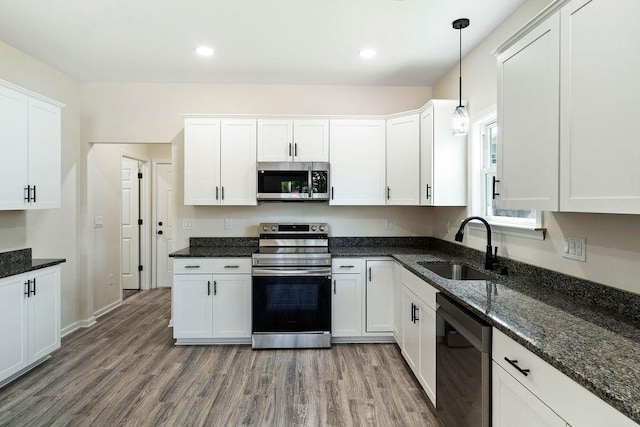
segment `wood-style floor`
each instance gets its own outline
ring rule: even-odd
[[[329,350],[251,350],[250,346],[174,346],[171,328],[167,327],[170,316],[170,290],[142,291],[126,300],[123,306],[106,315],[92,328],[75,332],[63,340],[63,345],[48,361],[0,390],[0,426],[114,426],[118,425],[155,426],[165,425],[176,426],[323,426],[327,425],[420,426],[439,426],[426,396],[404,362],[397,347],[392,344],[355,345],[351,344],[335,345]]]

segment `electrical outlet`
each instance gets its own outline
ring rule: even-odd
[[[102,216],[95,216],[94,219],[94,228],[102,228],[104,224],[104,217]]]
[[[565,235],[563,247],[563,252],[562,256],[565,258],[586,262],[586,238],[566,236]]]
[[[185,230],[189,230],[193,229],[193,225],[194,221],[193,219],[189,219],[185,218],[184,220],[183,218],[183,229]]]
[[[114,283],[114,276],[113,274],[109,274],[108,285],[113,285]]]
[[[232,230],[233,228],[233,220],[231,219],[225,219],[224,222],[224,229],[227,230]]]
[[[390,219],[386,219],[385,222],[385,229],[388,230],[392,230],[393,228],[393,221]]]

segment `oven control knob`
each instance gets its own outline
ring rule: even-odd
[[[278,230],[278,226],[276,225],[272,225],[271,230],[275,232],[276,231]]]
[[[326,231],[327,227],[324,225],[320,225],[319,231],[320,230],[322,232]]]
[[[269,226],[267,225],[263,225],[263,228],[262,226],[263,231],[267,232],[269,230]]]
[[[317,226],[316,225],[312,225],[311,227],[311,231],[315,232],[317,230]]]

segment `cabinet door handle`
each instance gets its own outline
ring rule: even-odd
[[[335,296],[336,293],[336,279],[333,280],[334,284],[334,288],[333,292]]]
[[[413,324],[414,322],[414,305],[415,304],[411,303],[411,320]]]
[[[25,295],[28,297],[30,297],[30,291],[31,293],[30,284],[30,280],[24,282],[25,288],[26,288],[24,294]]]
[[[217,283],[218,282],[214,281],[214,295],[217,295]]]
[[[209,280],[207,283],[207,295],[211,295],[211,283]]]
[[[506,361],[512,366],[525,376],[528,376],[530,372],[530,369],[525,369],[521,368],[517,363],[519,362],[516,360],[512,360],[506,357],[504,357],[505,362]]]
[[[33,202],[36,203],[36,185],[34,185],[33,188]]]
[[[224,186],[221,186],[221,200],[224,200]]]
[[[331,186],[331,200],[335,199],[334,198],[334,188],[335,187]]]
[[[387,198],[389,201],[390,197],[390,188],[391,187],[387,186]]]
[[[216,186],[216,195],[215,197],[217,201],[219,198],[219,188],[220,187]]]
[[[418,306],[414,304],[414,316],[413,314],[414,322],[412,323],[417,323],[415,322],[419,321],[418,312],[419,312],[419,308]]]
[[[36,293],[36,278],[34,278],[33,281],[33,294],[35,297]]]
[[[498,197],[500,194],[501,193],[496,193],[496,183],[500,183],[500,180],[497,180],[495,176],[493,176],[492,179],[492,199],[495,199],[497,195]]]
[[[368,281],[371,282],[372,278],[372,269],[370,266],[368,269]]]
[[[294,146],[294,157],[297,157],[298,156],[297,151],[297,143],[295,143]]]
[[[24,189],[24,193],[27,194],[24,196],[24,200],[27,202],[30,202],[31,200],[31,186],[26,186]]]
[[[428,199],[432,196],[430,196],[430,192],[429,191],[431,187],[427,183],[426,190],[426,199]]]
[[[235,269],[239,268],[239,265],[225,265],[224,268],[227,269]]]
[[[289,148],[288,155],[291,156],[292,154],[292,145],[293,144],[289,143]]]

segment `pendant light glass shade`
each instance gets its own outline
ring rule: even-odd
[[[453,135],[467,135],[469,127],[469,114],[464,106],[458,106],[455,110],[453,114],[452,123],[452,131]]]
[[[460,34],[459,55],[459,104],[454,111],[452,119],[452,131],[453,135],[467,135],[469,128],[469,115],[466,109],[462,104],[462,80],[461,71],[462,55],[461,57],[462,46],[461,35],[462,29],[468,27],[470,23],[469,19],[465,18],[461,18],[453,21],[452,25],[454,29],[459,30]]]

